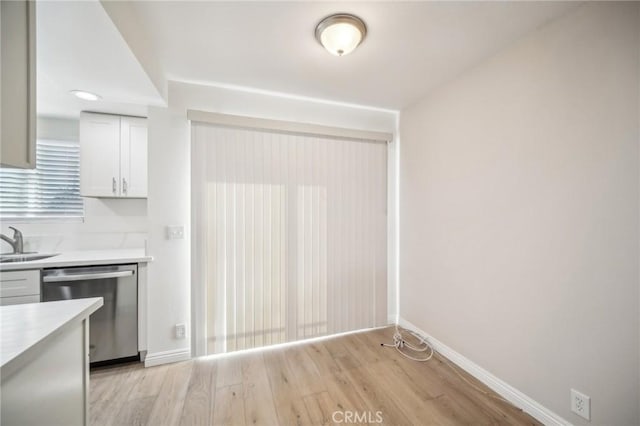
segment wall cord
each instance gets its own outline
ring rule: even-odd
[[[515,407],[511,402],[500,396],[488,392],[478,387],[461,374],[450,362],[445,356],[435,350],[426,338],[411,330],[405,330],[420,342],[416,345],[406,342],[396,323],[393,338],[393,343],[389,344],[385,343],[380,344],[384,347],[393,347],[404,357],[417,362],[425,362],[431,360],[436,353],[439,357],[455,374],[472,388],[480,393],[508,404]],[[406,349],[418,353],[430,352],[429,354],[420,358],[412,356],[402,349]]]

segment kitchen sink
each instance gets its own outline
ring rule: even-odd
[[[19,254],[10,254],[0,255],[0,263],[19,262],[25,262],[46,259],[58,255],[58,253],[54,254],[30,253],[21,253]]]

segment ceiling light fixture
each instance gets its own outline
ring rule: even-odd
[[[71,90],[70,93],[79,98],[85,100],[91,101],[95,101],[101,99],[101,96],[98,95],[93,93],[81,90]]]
[[[363,20],[354,15],[348,14],[334,14],[323,19],[317,26],[315,32],[315,36],[319,43],[332,54],[338,56],[344,56],[351,52],[362,42],[366,35],[367,31],[366,26]]]

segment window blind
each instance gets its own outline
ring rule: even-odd
[[[202,283],[202,293],[194,298],[203,301],[206,319],[199,326],[206,341],[205,352],[211,354],[263,346],[386,324],[387,292],[386,216],[387,164],[387,144],[254,130],[228,128],[202,123],[192,123],[192,212],[194,220],[194,264]]]
[[[83,203],[80,192],[79,142],[70,141],[48,140],[37,140],[36,168],[27,170],[22,169],[0,168],[0,215],[3,219],[12,218],[70,218],[83,216]]]

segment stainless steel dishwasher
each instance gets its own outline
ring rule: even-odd
[[[137,264],[115,265],[44,269],[42,277],[41,297],[43,302],[94,297],[103,297],[104,305],[90,316],[90,362],[93,363],[137,356],[138,352],[137,283]]]

